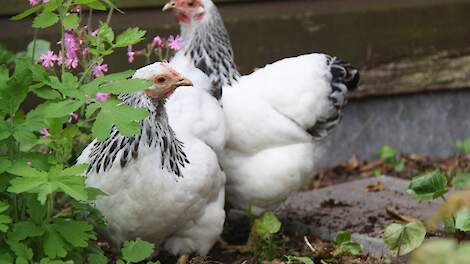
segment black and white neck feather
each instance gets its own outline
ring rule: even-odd
[[[140,133],[134,136],[128,137],[121,135],[115,126],[106,140],[94,144],[89,157],[90,162],[87,174],[92,173],[102,173],[108,171],[114,166],[119,166],[123,168],[139,158],[139,150],[144,147],[148,147],[161,152],[161,167],[176,175],[178,177],[183,177],[181,168],[186,166],[189,162],[186,155],[183,150],[184,144],[177,139],[175,134],[168,122],[168,118],[166,113],[164,100],[157,101],[151,100],[148,96],[143,93],[135,93],[133,94],[122,94],[119,97],[123,102],[137,108],[145,108],[149,110],[150,116],[140,121],[141,129]],[[119,158],[118,162],[114,161]]]
[[[193,64],[210,78],[211,82],[211,93],[215,98],[220,99],[222,95],[222,87],[227,85],[231,86],[235,82],[239,81],[240,75],[237,69],[234,60],[234,55],[228,33],[225,27],[221,16],[216,7],[211,3],[207,3],[204,18],[200,21],[187,24],[181,23],[181,30],[183,41],[183,47],[181,51],[185,56],[189,57]]]

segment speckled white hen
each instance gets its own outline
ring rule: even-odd
[[[321,153],[319,143],[339,121],[346,101],[346,93],[357,86],[359,79],[358,71],[348,64],[326,54],[310,54],[281,60],[262,68],[247,76],[240,76],[235,65],[229,37],[217,8],[211,0],[171,0],[163,10],[173,10],[180,25],[184,42],[182,52],[186,60],[207,74],[211,81],[211,89],[213,96],[221,98],[226,119],[227,139],[225,150],[221,158],[222,166],[227,176],[227,190],[229,202],[234,206],[240,208],[252,207],[254,213],[259,214],[266,210],[272,210],[291,193],[299,188],[313,177],[318,158]]]
[[[222,231],[225,214],[223,209],[225,176],[220,169],[215,152],[203,141],[194,136],[191,131],[173,130],[168,121],[165,105],[167,98],[176,88],[190,83],[166,64],[157,63],[138,70],[132,78],[151,79],[155,84],[144,92],[119,96],[124,102],[135,107],[146,107],[152,115],[142,121],[141,134],[130,137],[124,137],[114,128],[107,139],[101,142],[94,141],[84,151],[77,162],[90,164],[87,174],[87,184],[101,189],[110,195],[97,198],[96,206],[104,215],[108,222],[107,234],[112,241],[118,245],[129,239],[141,238],[159,245],[163,243],[165,249],[174,254],[185,254],[193,252],[204,255],[209,251]],[[177,90],[189,89],[193,87],[183,87]]]

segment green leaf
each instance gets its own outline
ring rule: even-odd
[[[57,257],[64,257],[68,254],[65,247],[65,243],[57,231],[51,225],[47,225],[49,226],[46,226],[46,231],[43,242],[43,246],[44,252],[48,257],[53,259]]]
[[[146,80],[140,79],[131,79],[127,80],[123,80],[110,83],[112,84],[105,85],[101,87],[100,92],[104,92],[116,94],[125,93],[133,93],[145,90],[153,85],[152,82]]]
[[[459,150],[464,153],[470,153],[470,138],[468,138],[462,141],[458,141],[456,145],[458,149]]]
[[[281,223],[275,215],[271,212],[266,212],[262,217],[255,220],[255,225],[256,231],[261,237],[265,238],[277,233],[280,229],[281,227]]]
[[[40,226],[36,224],[30,220],[26,221],[20,222],[14,224],[13,229],[8,235],[8,238],[15,241],[21,241],[27,238],[32,237],[37,237],[43,235],[45,230]]]
[[[336,236],[335,244],[339,245],[343,243],[351,242],[351,232],[347,231],[340,231]]]
[[[37,39],[36,42],[32,41],[28,44],[27,49],[27,54],[29,57],[33,57],[33,51],[35,45],[36,47],[34,52],[34,56],[33,60],[35,61],[39,61],[41,55],[45,53],[50,50],[50,42],[41,39]],[[38,65],[37,65],[37,66],[41,67]]]
[[[7,244],[9,245],[11,250],[14,252],[17,257],[26,260],[25,264],[26,263],[30,263],[28,262],[31,261],[33,256],[33,252],[31,248],[24,244],[16,241],[8,240],[7,239]],[[17,262],[18,264],[18,259]]]
[[[58,15],[52,12],[46,11],[44,11],[36,17],[33,21],[33,27],[36,28],[47,28],[54,25],[55,24],[59,21],[59,19]]]
[[[65,101],[61,101],[53,103],[48,103],[44,108],[44,117],[49,118],[58,118],[68,116],[73,112],[77,110],[82,106],[83,102],[78,100],[63,100]]]
[[[146,33],[147,32],[136,27],[133,28],[130,28],[125,31],[119,35],[116,39],[116,43],[113,47],[126,47],[130,45],[133,45],[143,40]]]
[[[73,198],[78,201],[87,201],[88,199],[88,193],[86,189],[85,181],[85,177],[73,176],[63,176],[53,179],[55,184],[65,193],[69,195]]]
[[[122,258],[128,262],[135,263],[142,261],[151,256],[154,251],[154,244],[138,239],[134,241],[126,241],[122,250]]]
[[[420,246],[424,240],[426,233],[425,227],[421,223],[417,222],[411,222],[405,225],[396,224],[392,224],[386,227],[384,234],[384,241],[390,250],[396,254],[399,250],[399,256],[407,254]]]
[[[79,247],[83,248],[88,246],[88,241],[96,239],[96,237],[92,231],[93,230],[93,226],[85,222],[81,221],[67,220],[61,219],[57,219],[54,224],[55,229],[63,238],[63,239],[69,243],[74,247]]]
[[[470,188],[470,172],[460,172],[455,175],[452,180],[452,186],[460,190],[467,189],[469,186]]]
[[[379,151],[380,158],[386,162],[386,163],[390,163],[388,162],[395,160],[396,156],[396,150],[391,147],[388,145],[384,145]]]
[[[41,7],[42,6],[38,5],[36,6],[35,6],[26,10],[21,13],[14,16],[10,18],[11,20],[15,21],[23,19],[35,13],[41,9]]]
[[[407,192],[412,195],[414,195],[417,200],[430,200],[435,199],[442,196],[448,192],[447,181],[447,177],[439,171],[432,171],[434,172],[429,172],[419,176],[413,178],[408,187]]]
[[[12,165],[11,161],[4,158],[0,158],[0,174],[7,170]]]
[[[11,129],[10,129],[9,125],[2,120],[0,118],[0,140],[2,140],[8,138],[12,133]],[[0,169],[1,167],[1,162],[0,164]]]
[[[463,208],[457,212],[455,216],[455,228],[460,230],[466,232],[470,231],[470,209],[467,208]]]
[[[336,246],[337,246],[336,250],[336,254],[343,254],[345,253],[353,255],[359,255],[362,249],[362,245],[358,243],[351,240],[351,233],[348,231],[342,231],[337,234],[336,239]]]
[[[453,240],[449,239],[442,239],[440,238],[427,241],[412,254],[409,264],[442,264],[453,263],[457,264],[466,262],[453,262],[454,257],[455,258],[457,246],[457,242]]]
[[[9,228],[8,224],[12,223],[12,220],[9,215],[3,214],[8,208],[9,207],[8,204],[4,203],[5,202],[0,201],[0,232],[4,232],[3,233],[7,232],[8,228]]]
[[[403,160],[396,160],[393,166],[395,171],[398,172],[402,172],[404,170],[405,166],[405,161]]]
[[[92,128],[93,135],[99,140],[103,140],[108,137],[114,123],[123,136],[131,136],[140,132],[140,127],[137,122],[149,116],[149,114],[147,110],[143,108],[135,108],[114,99],[110,99],[105,102],[100,103],[101,109]]]
[[[104,40],[109,43],[112,43],[114,39],[114,33],[111,27],[105,23],[100,21],[100,25],[98,33],[98,38]]]
[[[285,256],[289,262],[293,262],[307,264],[314,264],[313,260],[312,259],[308,257],[303,257],[291,256],[287,255],[289,256]]]
[[[43,224],[43,220],[47,212],[45,206],[41,205],[39,201],[34,197],[30,197],[32,198],[29,198],[26,205],[27,207],[27,211],[33,223],[37,225],[41,225]]]
[[[12,116],[14,116],[20,105],[26,97],[30,85],[32,81],[32,71],[30,70],[31,64],[31,59],[26,57],[21,57],[16,60],[15,65],[15,71],[12,77],[8,80],[7,85],[2,91],[0,95],[0,111],[2,110]]]
[[[94,137],[101,141],[106,139],[111,131],[113,125],[113,121],[110,117],[110,114],[103,111],[101,111],[97,116],[91,130]]]
[[[107,257],[102,254],[94,253],[93,253],[88,256],[88,260],[90,264],[107,264],[108,262],[108,261]]]
[[[75,12],[64,17],[63,21],[63,26],[67,29],[75,29],[78,27],[79,21],[78,15]]]

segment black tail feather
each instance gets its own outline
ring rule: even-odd
[[[331,83],[332,91],[329,97],[329,99],[333,104],[335,111],[330,111],[326,116],[319,118],[315,125],[308,129],[307,132],[312,135],[313,138],[318,140],[323,138],[328,135],[331,130],[338,124],[342,116],[342,108],[346,105],[347,101],[346,95],[348,91],[352,91],[357,88],[360,77],[359,71],[352,66],[350,64],[327,55],[327,64],[330,68],[331,76],[332,76]]]

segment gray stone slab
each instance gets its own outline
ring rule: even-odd
[[[360,100],[351,100],[344,112],[344,117],[342,121],[329,137],[324,141],[325,153],[319,162],[319,166],[323,167],[334,166],[340,162],[351,158],[354,153],[362,160],[378,159],[378,150],[386,143],[397,149],[398,153],[412,153],[428,155],[434,157],[445,157],[456,153],[455,144],[456,140],[464,139],[470,136],[470,117],[469,113],[470,99],[470,91],[456,91],[452,92],[436,92],[372,98]]]
[[[294,194],[277,210],[277,214],[283,219],[284,225],[288,232],[292,232],[298,235],[311,234],[328,241],[334,241],[337,232],[349,230],[353,233],[353,239],[361,243],[364,248],[364,253],[376,257],[390,255],[382,240],[383,228],[395,220],[386,212],[386,208],[391,208],[401,214],[413,216],[423,221],[428,220],[440,203],[432,201],[419,202],[405,192],[408,181],[386,176],[379,177],[363,179],[312,191]],[[374,192],[365,192],[367,185],[374,185],[380,182],[385,185],[384,191]]]

